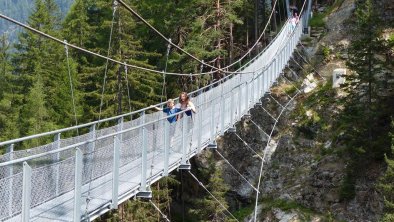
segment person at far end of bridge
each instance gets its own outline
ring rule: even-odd
[[[293,32],[296,27],[296,26],[299,21],[299,17],[297,13],[295,12],[292,16],[291,20],[290,18],[289,27],[289,36],[290,36],[292,32]]]
[[[175,107],[174,101],[171,99],[170,98],[167,102],[167,107],[163,109],[152,105],[150,107],[158,111],[162,111],[168,115],[169,116],[177,113],[181,111],[183,111],[179,108]],[[166,119],[171,123],[173,123],[177,121],[178,116],[176,115],[169,117]]]
[[[189,97],[186,92],[182,92],[179,97],[179,103],[175,106],[178,108],[183,111],[186,110],[185,113],[188,116],[192,117],[192,114],[197,112],[194,104],[191,102]],[[182,118],[183,115],[180,115],[178,118],[178,119]]]

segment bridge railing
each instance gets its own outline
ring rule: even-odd
[[[11,151],[13,144],[36,138],[53,135],[55,139],[52,143],[28,150],[10,152],[0,157],[0,220],[15,218],[22,220],[30,217],[29,212],[34,208],[46,202],[72,193],[70,197],[74,199],[74,213],[73,218],[81,218],[81,204],[82,194],[89,192],[99,178],[110,177],[112,182],[109,186],[113,193],[112,198],[108,200],[97,198],[96,205],[116,207],[120,197],[127,195],[130,191],[118,190],[119,176],[123,174],[140,175],[139,179],[134,185],[130,185],[130,189],[137,189],[144,191],[147,186],[180,164],[186,164],[189,159],[207,145],[214,142],[217,136],[222,134],[240,120],[269,89],[279,75],[289,59],[301,35],[302,25],[298,25],[293,33],[287,22],[272,43],[255,59],[242,69],[249,74],[227,76],[222,79],[192,93],[194,102],[197,108],[197,113],[191,118],[185,117],[173,124],[169,124],[165,115],[160,112],[146,114],[147,108],[130,113],[86,124],[0,143],[0,146],[9,146]],[[65,139],[61,139],[61,134],[80,128],[89,128],[89,133],[79,136]],[[115,126],[99,129],[98,125],[110,121],[116,121]],[[179,159],[169,160],[173,157]]]

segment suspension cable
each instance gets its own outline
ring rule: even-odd
[[[269,112],[262,106],[261,106],[264,111],[274,120],[276,121],[274,122],[278,121],[278,119],[274,117],[272,117],[274,116],[269,113],[271,112]]]
[[[86,53],[103,59],[107,59],[112,62],[116,63],[120,65],[124,65],[124,62],[119,61],[102,55],[83,48],[77,46],[69,43],[65,43],[65,42],[57,38],[38,30],[31,27],[27,25],[17,21],[0,13],[0,18],[2,18],[8,21],[26,29],[40,35],[52,40],[63,45],[67,45],[69,47]],[[129,67],[134,68],[145,71],[150,72],[157,74],[161,74],[163,72],[156,70],[152,69],[130,64],[125,64]],[[187,74],[181,73],[167,72],[167,75],[187,76],[191,74]],[[249,72],[240,73],[238,72],[232,72],[230,73],[245,74],[249,74]],[[217,71],[213,71],[206,73],[202,73],[205,74],[210,74],[215,72]],[[202,75],[200,74],[192,74],[195,75]]]
[[[296,50],[295,50],[298,55],[308,64],[311,66],[315,73],[316,73],[322,78],[325,80],[326,78],[319,73],[315,68],[308,60],[303,57],[299,51],[300,50],[296,48]],[[301,42],[300,40],[300,44],[302,48],[303,46],[304,50],[305,48]]]
[[[220,152],[216,149],[215,150],[222,159],[227,163],[228,163],[233,170],[246,182],[257,192],[260,192],[251,184],[252,183],[248,181],[250,180],[248,180],[233,166]]]
[[[126,64],[126,62],[124,66],[125,71],[126,83],[128,98],[129,111],[130,113],[132,112],[131,103],[130,91],[129,86],[128,72],[128,68]]]
[[[286,77],[285,77],[284,73],[283,75],[280,76],[286,80],[284,81],[287,81],[295,87],[297,91],[301,91],[300,90],[296,85],[297,84],[295,84]]]
[[[163,213],[157,205],[155,205],[155,203],[151,200],[149,200],[149,201],[156,210],[160,213],[164,220],[167,220],[165,221],[170,222],[169,218]]]
[[[117,1],[131,13],[135,16],[152,30],[162,38],[170,44],[187,55],[201,64],[205,65],[216,70],[217,71],[221,71],[225,73],[234,73],[232,72],[225,71],[236,64],[250,53],[253,51],[254,47],[256,47],[259,42],[264,34],[265,31],[273,15],[274,9],[275,6],[278,0],[275,0],[274,6],[272,10],[268,21],[262,33],[251,48],[238,60],[227,66],[222,68],[218,68],[209,64],[204,62],[204,61],[199,59],[182,48],[177,45],[173,43],[159,31],[134,10],[122,0],[115,0]]]
[[[69,53],[67,45],[63,46],[65,47],[66,58],[68,70],[68,75],[70,84],[70,88],[72,100],[74,116],[75,124],[76,127],[78,124],[77,116],[76,112],[76,108],[74,95],[74,91],[72,79],[71,74],[69,58]],[[79,135],[79,131],[77,127],[77,135]],[[65,40],[64,40],[65,42],[67,41]]]
[[[252,122],[252,124],[253,124],[261,131],[268,137],[270,136],[256,123],[256,122],[251,119],[248,120]]]
[[[270,91],[269,95],[277,104],[283,108],[284,108],[282,104],[281,104],[273,97],[271,92]]]
[[[69,47],[86,53],[100,58],[105,59],[117,64],[122,65],[126,65],[129,67],[145,71],[154,73],[155,74],[161,74],[164,72],[156,70],[148,68],[130,64],[125,64],[125,63],[112,58],[107,57],[102,55],[83,48],[77,46],[69,43],[65,43],[65,42],[57,38],[38,30],[31,27],[27,25],[17,21],[0,13],[0,18],[2,18],[8,21],[35,33],[43,36],[63,45],[67,45]],[[195,73],[191,74],[194,76],[205,75],[211,75],[211,79],[213,73],[218,72],[212,68],[209,72]],[[170,72],[166,72],[167,75],[182,76],[190,76],[190,73],[182,73]],[[231,74],[250,74],[254,72],[241,72],[233,71],[235,72],[227,71],[226,72],[226,73]],[[256,70],[260,70],[265,67],[262,67]],[[225,67],[221,69],[225,69],[227,67]]]
[[[98,120],[100,121],[101,119],[101,115],[103,103],[105,88],[107,76],[108,70],[109,59],[106,60],[104,75],[103,84],[102,88],[100,104],[99,111],[99,116]],[[117,1],[115,0],[114,3],[113,10],[113,14],[111,24],[110,34],[109,38],[107,54],[107,58],[109,58],[111,49],[112,38],[113,32],[114,23],[115,15],[117,7]]]
[[[291,58],[300,68],[306,72],[308,71],[302,66],[292,57]],[[325,80],[325,76],[324,78],[321,74],[320,76],[320,73],[316,72],[316,74],[317,74],[324,80]],[[312,68],[314,69],[313,66]]]
[[[164,96],[164,94],[167,102],[167,98],[166,81],[166,75],[168,64],[169,55],[171,47],[171,44],[168,44],[167,46],[166,57],[165,68],[163,74],[163,84],[162,89],[161,104]],[[168,40],[171,42],[171,39]]]
[[[278,122],[279,121],[275,121],[274,125],[270,133],[267,143],[266,147],[265,147],[262,161],[260,169],[259,177],[258,182],[257,189],[259,190],[260,188],[262,173],[265,159],[268,151],[268,147],[272,139],[272,136],[275,128]],[[259,192],[257,192],[256,195],[255,205],[254,214],[254,222],[258,221],[257,220],[257,209]],[[289,100],[285,106],[286,107],[289,105],[300,92],[299,92],[293,96],[291,100]],[[282,109],[278,117],[278,119],[280,118],[283,113],[285,109]]]
[[[102,89],[101,96],[99,111],[99,116],[98,121],[102,120],[101,119],[101,115],[105,89],[106,81],[107,76],[109,59],[106,60],[105,69],[103,83]],[[115,0],[113,6],[113,10],[112,17],[110,34],[109,39],[107,55],[107,58],[109,58],[111,47],[112,37],[113,31],[115,14],[117,9],[117,4],[116,0]],[[88,211],[90,200],[91,185],[92,181],[93,173],[93,166],[92,164],[90,175],[88,188],[86,201],[85,214],[87,218],[88,216]],[[93,155],[92,163],[94,163],[96,159],[96,156],[93,152],[92,156]],[[100,125],[98,123],[97,127],[98,129]]]
[[[246,147],[250,149],[253,153],[261,159],[262,159],[261,155],[260,155],[252,148],[251,147],[248,143],[239,136],[238,133],[235,133],[236,136],[243,142]]]
[[[214,199],[228,214],[234,219],[239,222],[239,220],[232,214],[231,213],[215,196],[209,191],[203,183],[199,181],[197,177],[192,173],[189,170],[188,172],[196,181],[205,191],[209,193],[212,198],[214,198]]]
[[[299,75],[289,66],[286,67],[289,68],[291,72],[297,76],[299,79]]]

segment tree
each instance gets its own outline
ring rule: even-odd
[[[392,121],[391,126],[392,126],[391,139],[391,151],[388,156],[385,153],[385,161],[387,165],[387,168],[384,174],[380,179],[380,181],[378,185],[378,188],[382,193],[384,197],[385,209],[385,213],[382,218],[382,222],[387,222],[394,221],[394,158],[393,160],[394,154],[394,121]]]
[[[39,130],[48,130],[59,127],[71,126],[75,124],[74,120],[73,105],[70,89],[69,72],[74,86],[78,86],[74,62],[70,59],[70,70],[69,70],[65,54],[65,50],[63,46],[34,33],[28,32],[22,32],[19,36],[19,41],[15,46],[17,51],[13,57],[13,65],[16,67],[15,72],[18,76],[18,89],[15,93],[25,96],[20,106],[24,104],[34,104],[35,101],[29,101],[35,97],[27,96],[34,92],[36,95],[38,89],[45,90],[40,104],[45,104],[45,111],[40,118],[44,118],[47,124],[45,126],[35,126],[32,123],[39,120],[32,120],[30,114],[34,110],[34,106],[24,106],[21,118],[21,135],[25,135],[28,133],[39,133]],[[34,10],[30,16],[28,22],[29,26],[54,36],[60,38],[60,13],[54,0],[36,0]],[[76,89],[74,93],[76,102],[78,104],[79,94]],[[30,107],[32,110],[25,110]]]
[[[129,68],[126,79],[125,67],[99,58],[88,55],[77,55],[77,61],[80,61],[78,69],[83,95],[84,110],[86,119],[90,120],[107,117],[126,112],[142,108],[149,104],[160,101],[159,95],[161,91],[161,76],[156,74]],[[151,57],[157,56],[157,54],[144,51],[140,42],[136,37],[135,30],[135,22],[130,13],[120,6],[115,7],[108,1],[101,0],[92,2],[76,1],[69,14],[66,19],[65,28],[67,35],[71,42],[75,42],[95,52],[107,52],[110,57],[126,63],[151,68],[155,68],[148,63]],[[78,33],[73,33],[74,27],[81,31]]]
[[[195,200],[195,207],[189,211],[190,213],[201,221],[213,221],[217,222],[222,221],[233,221],[226,211],[223,207],[228,208],[228,205],[225,196],[229,189],[229,188],[226,184],[223,179],[222,173],[222,169],[218,166],[213,163],[210,167],[212,172],[208,175],[210,175],[208,182],[207,188],[212,194],[215,198],[208,194],[205,195],[200,199]],[[214,158],[209,158],[212,160]],[[218,201],[221,203],[219,205]]]
[[[10,48],[10,44],[8,41],[8,36],[4,34],[1,36],[0,43],[0,80],[1,78],[0,85],[0,140],[5,140],[15,138],[19,135],[19,125],[17,124],[17,120],[19,115],[19,111],[18,107],[14,105],[20,97],[19,97],[12,92],[15,90],[16,76],[12,74],[12,68],[10,59],[10,54],[9,50]]]
[[[390,126],[390,115],[392,115],[392,98],[386,96],[378,93],[383,91],[379,78],[383,75],[386,63],[384,55],[387,51],[388,42],[381,38],[381,24],[377,13],[373,5],[371,0],[366,0],[365,3],[358,4],[355,14],[354,34],[354,38],[350,45],[348,52],[349,56],[347,65],[351,71],[351,75],[346,75],[346,82],[342,87],[348,95],[341,100],[345,108],[342,114],[339,122],[341,130],[344,131],[343,139],[349,159],[348,173],[347,177],[351,183],[345,182],[354,190],[354,183],[357,177],[361,176],[364,171],[362,166],[371,161],[383,161],[384,153],[388,152],[390,141],[387,133]],[[350,192],[349,186],[345,186],[349,195],[344,195],[345,199],[350,199],[354,196],[354,192]]]
[[[351,44],[349,50],[349,58],[346,65],[352,70],[352,75],[346,76],[347,81],[343,86],[345,90],[350,95],[344,98],[344,102],[347,103],[345,113],[348,114],[347,117],[352,126],[349,126],[352,132],[359,135],[353,138],[360,141],[356,142],[362,147],[376,147],[376,140],[381,134],[374,130],[380,127],[378,118],[380,118],[379,112],[383,110],[388,110],[382,102],[381,97],[378,93],[379,89],[379,75],[383,75],[382,71],[385,63],[380,57],[387,49],[387,42],[381,38],[380,20],[371,0],[366,0],[365,4],[359,4],[356,12],[355,39]],[[381,158],[382,152],[378,151],[376,158]],[[365,121],[357,121],[362,115]]]
[[[33,84],[33,86],[30,90],[25,99],[27,102],[23,107],[21,112],[24,117],[24,129],[29,130],[25,133],[28,135],[32,135],[50,130],[53,126],[53,124],[50,120],[48,109],[47,111],[45,100],[46,96],[44,92],[44,86],[40,76],[38,77]],[[40,142],[47,142],[40,139],[36,140],[31,140],[27,141],[25,145],[30,146],[36,146],[40,145]]]

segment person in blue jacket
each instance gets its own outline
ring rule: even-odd
[[[167,107],[163,109],[156,107],[152,105],[151,108],[153,108],[158,111],[163,111],[165,113],[169,116],[173,114],[175,114],[181,111],[183,111],[179,108],[175,107],[174,101],[171,99],[170,98],[167,102]],[[173,123],[177,121],[178,116],[176,115],[169,117],[166,119],[171,123]]]

